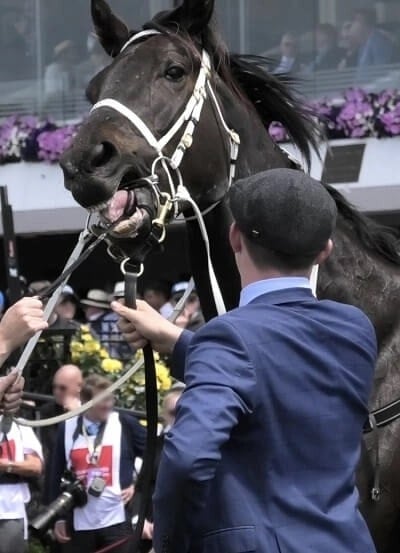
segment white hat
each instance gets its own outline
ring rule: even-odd
[[[110,309],[110,301],[109,296],[104,290],[93,289],[88,292],[87,297],[83,300],[81,300],[81,304],[85,306],[97,307],[103,309]]]
[[[121,282],[117,282],[114,287],[113,296],[117,298],[121,298],[125,296],[125,282],[123,281],[119,281]]]

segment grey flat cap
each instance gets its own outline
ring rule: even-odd
[[[229,194],[230,205],[233,216],[239,228],[248,238],[261,246],[286,256],[311,257],[321,252],[332,235],[336,226],[337,212],[335,201],[323,185],[300,171],[288,169],[272,169],[236,182],[232,187]]]

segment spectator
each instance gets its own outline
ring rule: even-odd
[[[9,432],[0,438],[0,553],[25,553],[26,549],[27,531],[27,521],[25,505],[30,499],[30,493],[27,478],[39,476],[42,470],[43,462],[42,448],[36,436],[31,428],[19,426],[13,421]]]
[[[72,287],[68,285],[65,285],[61,297],[55,311],[58,316],[62,319],[67,320],[75,320],[79,304],[79,300]]]
[[[185,304],[183,311],[177,319],[176,324],[180,327],[188,330],[195,331],[205,324],[205,321],[201,310],[200,301],[197,293],[194,289]],[[171,304],[175,307],[186,291],[189,285],[189,282],[181,282],[176,284],[172,287],[171,298]]]
[[[53,61],[46,69],[44,79],[44,90],[46,101],[58,100],[73,91],[75,87],[74,70],[74,65],[76,61],[76,51],[73,42],[69,40],[65,40],[56,45],[54,52]]]
[[[323,71],[336,69],[339,63],[344,56],[344,52],[338,47],[338,36],[336,28],[330,24],[320,24],[316,27],[315,34],[315,40],[316,54],[314,59],[307,69],[308,72]]]
[[[299,44],[298,37],[292,32],[286,32],[282,37],[280,45],[280,58],[272,72],[275,74],[282,74],[295,73],[299,71],[301,65],[299,59]]]
[[[170,298],[170,288],[167,284],[160,281],[158,282],[156,281],[151,283],[146,286],[143,292],[143,296],[144,300],[156,310],[162,314],[166,319],[172,314],[173,307],[169,300]]]
[[[59,427],[56,445],[51,461],[50,502],[60,494],[60,479],[68,465],[85,484],[88,492],[88,502],[86,506],[74,509],[72,526],[68,528],[65,520],[57,520],[54,531],[56,540],[62,544],[67,544],[66,551],[70,553],[93,553],[101,548],[106,547],[132,535],[131,515],[128,506],[134,494],[133,478],[135,458],[143,454],[145,442],[145,430],[132,416],[120,415],[113,411],[114,399],[110,396],[89,410],[83,417],[75,417]],[[81,394],[82,401],[87,402],[110,386],[110,381],[97,375],[91,375],[84,383]],[[131,544],[127,542],[114,548],[112,553],[129,553]],[[96,496],[90,491],[95,478],[99,487],[104,486],[103,492]]]
[[[87,48],[89,56],[88,59],[79,64],[77,70],[78,88],[85,90],[92,78],[104,69],[109,62],[109,58],[107,56],[98,39],[94,34],[90,33],[87,40]]]
[[[366,10],[358,10],[355,14],[351,29],[351,36],[353,43],[357,48],[357,80],[363,80],[369,77],[366,69],[372,66],[387,64],[392,63],[394,56],[394,42],[381,30],[377,28],[377,21],[375,11]]]
[[[94,289],[88,292],[87,297],[83,300],[81,302],[85,315],[86,320],[89,325],[91,330],[98,338],[103,345],[108,348],[113,340],[113,336],[120,334],[117,325],[117,318],[114,313],[111,312],[109,295],[104,290]]]
[[[338,65],[338,70],[343,70],[355,67],[357,63],[358,56],[357,47],[352,36],[352,25],[353,25],[351,21],[345,21],[342,26],[340,36],[340,46],[343,52],[343,56]]]
[[[51,418],[62,414],[68,411],[72,410],[80,405],[80,393],[82,385],[82,373],[79,367],[75,365],[64,365],[58,369],[54,376],[52,387],[54,400],[43,405],[40,410],[40,418],[43,419]],[[46,457],[54,450],[57,432],[57,425],[45,427],[41,430],[41,439]]]

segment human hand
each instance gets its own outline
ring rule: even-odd
[[[0,408],[3,410],[4,414],[14,414],[19,408],[22,401],[22,397],[25,381],[23,377],[21,376],[15,370],[3,377],[0,377]]]
[[[135,491],[135,489],[133,485],[131,485],[131,486],[121,491],[121,497],[124,504],[125,505],[126,505],[130,502],[134,495]]]
[[[147,520],[145,520],[142,535],[142,539],[144,540],[148,540],[152,541],[153,539],[154,529],[154,525]]]
[[[0,323],[0,351],[1,355],[5,356],[9,355],[12,351],[26,342],[35,334],[39,331],[46,329],[49,325],[44,321],[43,304],[39,299],[28,297],[22,299],[9,308],[5,313]]]
[[[63,544],[69,542],[71,538],[68,536],[67,529],[66,521],[62,520],[58,520],[60,521],[57,521],[54,527],[54,536],[57,542]]]
[[[119,326],[125,340],[135,349],[143,348],[149,341],[157,352],[168,354],[172,353],[175,346],[183,330],[168,321],[144,301],[137,301],[137,309],[132,309],[125,306],[118,302],[113,302],[111,306],[114,312],[118,314],[121,318]]]

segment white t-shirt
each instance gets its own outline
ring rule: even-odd
[[[31,428],[18,425],[14,422],[8,434],[8,447],[3,435],[0,438],[0,458],[16,462],[23,462],[25,455],[35,454],[43,461],[43,454],[41,444]],[[24,483],[18,483],[14,484],[0,484],[0,520],[7,520],[24,519],[25,523],[25,539],[27,536],[26,513],[25,506],[30,500],[30,493],[28,484]]]
[[[88,493],[88,502],[83,508],[74,508],[74,530],[83,531],[105,528],[124,522],[126,518],[124,506],[121,495],[120,478],[121,434],[121,425],[118,413],[112,413],[106,424],[102,441],[99,461],[97,465],[92,465],[89,458],[89,444],[93,448],[95,440],[94,436],[84,437],[81,433],[74,441],[74,434],[79,420],[76,416],[65,423],[65,449],[67,465],[73,469],[79,479],[84,481],[88,489],[94,477],[104,478],[106,486],[100,497],[94,497]],[[85,418],[83,424],[87,424]]]

